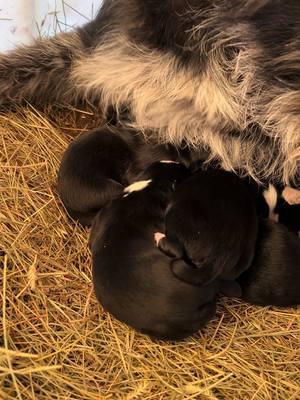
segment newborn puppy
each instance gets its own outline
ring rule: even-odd
[[[179,149],[170,144],[158,144],[144,138],[140,132],[120,126],[116,127],[106,126],[84,134],[72,142],[63,156],[58,175],[58,191],[61,199],[70,216],[78,221],[83,225],[89,226],[98,211],[109,201],[119,196],[125,186],[134,181],[141,172],[155,162],[164,159],[183,162],[187,167],[191,166],[197,156],[205,159],[206,153],[202,152],[191,152],[188,148],[183,146]]]
[[[289,187],[276,187],[270,183],[267,187],[259,186],[248,178],[247,183],[256,199],[258,217],[268,219],[284,224],[290,231],[299,235],[300,231],[300,190]]]
[[[257,230],[257,219],[255,201],[242,181],[235,174],[220,170],[210,170],[200,170],[185,181],[177,188],[166,214],[166,237],[159,242],[160,249],[176,259],[172,262],[172,272],[180,279],[191,284],[200,285],[208,284],[217,278],[224,280],[233,280],[249,267],[253,259]]]
[[[300,237],[300,190],[289,187],[285,187],[280,196],[277,203],[275,210],[278,214],[278,221],[288,227],[289,230],[295,233]]]
[[[96,214],[107,202],[120,195],[128,182],[126,174],[135,157],[133,147],[133,136],[128,131],[115,129],[110,127],[103,127],[84,134],[71,143],[64,155],[60,167],[58,177],[58,190],[60,197],[70,216],[74,219],[78,219],[82,225],[91,225],[92,221]]]
[[[90,243],[93,261],[93,280],[95,293],[100,303],[114,316],[137,330],[154,338],[173,340],[183,338],[193,334],[203,327],[215,314],[216,303],[217,283],[213,283],[203,288],[186,284],[175,277],[170,268],[172,260],[157,248],[154,238],[155,232],[164,232],[164,218],[165,210],[177,183],[187,177],[188,172],[183,165],[171,162],[154,163],[141,175],[140,180],[125,189],[123,198],[119,198],[114,200],[100,211],[95,219],[91,232]]]
[[[242,298],[250,303],[264,306],[268,305],[279,306],[290,306],[300,304],[300,242],[297,236],[291,232],[282,224],[266,220],[261,220],[259,227],[259,231],[255,256],[251,267],[238,278],[238,282],[241,286],[242,290]]]

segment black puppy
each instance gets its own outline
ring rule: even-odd
[[[118,130],[114,128],[106,126],[84,134],[72,142],[65,153],[60,166],[58,177],[58,192],[70,216],[74,219],[78,219],[82,225],[91,225],[92,221],[96,214],[107,202],[120,195],[128,182],[127,172],[134,161],[135,155],[133,148],[135,140],[131,132],[124,130]]]
[[[196,158],[205,158],[206,152],[193,152],[184,145],[179,149],[170,144],[158,144],[145,138],[140,132],[120,126],[115,127],[107,126],[84,134],[72,142],[63,156],[58,176],[58,191],[62,201],[71,217],[78,220],[83,225],[90,225],[97,212],[109,201],[119,196],[122,192],[124,187],[134,181],[140,173],[154,162],[165,159],[179,161],[190,167]]]
[[[166,216],[166,236],[159,243],[160,249],[170,256],[178,258],[172,262],[172,271],[177,277],[186,282],[197,285],[207,284],[218,277],[224,280],[233,280],[249,267],[253,259],[257,232],[257,219],[255,202],[247,188],[235,174],[221,170],[199,170],[177,188]]]
[[[299,191],[291,188],[284,188],[283,190],[272,185],[264,188],[259,186],[252,182],[251,185],[257,201],[257,209],[259,217],[259,225],[255,256],[251,265],[238,279],[236,283],[240,285],[242,298],[247,301],[254,304],[261,305],[287,306],[300,304],[300,242],[297,237],[300,227],[299,202]],[[237,297],[233,285],[225,287],[225,294],[232,297]],[[283,223],[275,223],[279,221]]]
[[[300,304],[300,241],[298,237],[287,229],[284,225],[267,220],[261,220],[259,227],[259,232],[255,256],[251,267],[238,278],[238,282],[241,286],[242,290],[242,298],[250,303],[264,306],[268,305],[279,306],[288,306]]]
[[[96,218],[92,227],[90,242],[93,260],[93,279],[96,296],[105,309],[121,321],[126,323],[137,330],[155,338],[166,339],[180,339],[191,335],[203,327],[215,314],[218,283],[213,283],[203,288],[186,284],[178,279],[173,275],[170,267],[171,259],[159,250],[154,240],[155,232],[164,232],[164,213],[176,184],[187,177],[187,171],[183,165],[177,163],[164,162],[152,164],[141,176],[141,181],[135,183],[125,189],[124,197],[114,200],[100,211]]]
[[[268,219],[284,224],[290,231],[299,235],[300,231],[300,190],[290,187],[275,186],[271,184],[264,186],[259,185],[248,177],[243,181],[247,184],[256,200],[257,211],[259,218]]]

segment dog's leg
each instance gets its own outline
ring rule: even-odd
[[[34,44],[20,47],[5,54],[0,54],[0,108],[5,109],[28,103],[35,105],[41,105],[54,102],[65,103],[72,103],[79,95],[78,91],[71,77],[73,63],[82,56],[84,49],[84,45],[79,30],[68,33],[60,34],[50,39],[37,39]]]
[[[164,236],[158,243],[158,246],[161,251],[167,255],[173,258],[180,258],[184,256],[184,249],[182,245],[175,239]]]

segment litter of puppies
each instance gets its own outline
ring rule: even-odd
[[[100,306],[93,292],[90,252],[87,243],[89,230],[69,219],[57,195],[57,173],[62,155],[78,133],[101,125],[97,114],[88,114],[88,110],[78,111],[66,109],[58,116],[47,110],[47,115],[28,109],[19,113],[0,116],[0,131],[2,146],[0,169],[1,194],[0,211],[1,254],[2,271],[6,270],[6,287],[1,290],[5,301],[3,334],[7,339],[7,345],[0,350],[3,362],[1,380],[1,397],[13,400],[17,398],[17,390],[7,366],[7,357],[10,359],[18,388],[23,398],[43,399],[74,398],[81,400],[92,400],[117,398],[132,399],[139,396],[144,399],[201,397],[244,400],[249,398],[270,399],[298,398],[299,384],[300,343],[299,328],[300,318],[299,307],[257,307],[236,298],[222,297],[218,298],[216,316],[196,334],[176,343],[155,341],[120,322]]]
[[[93,279],[96,296],[105,309],[121,321],[154,338],[167,339],[181,339],[193,334],[206,325],[215,314],[217,299],[221,293],[233,297],[240,297],[253,304],[287,306],[300,304],[300,242],[297,236],[300,230],[299,191],[294,188],[261,187],[250,180],[238,178],[234,173],[206,167],[205,160],[198,160],[183,147],[183,155],[169,146],[148,144],[139,134],[110,127],[106,127],[83,135],[72,143],[64,156],[59,173],[58,189],[62,200],[71,217],[76,218],[83,224],[91,225],[90,245],[93,259]]]

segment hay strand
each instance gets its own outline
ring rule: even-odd
[[[92,290],[90,253],[87,248],[88,232],[67,218],[56,193],[56,176],[61,156],[72,138],[85,129],[99,124],[99,119],[92,112],[72,109],[51,111],[46,118],[44,113],[28,108],[20,114],[0,115],[0,253],[2,297],[2,315],[0,361],[0,399],[76,400],[123,399],[163,400],[168,399],[227,400],[285,400],[300,399],[300,314],[297,308],[282,309],[253,307],[236,300],[221,299],[217,316],[203,332],[178,344],[154,342],[126,327],[104,312],[97,302]]]

